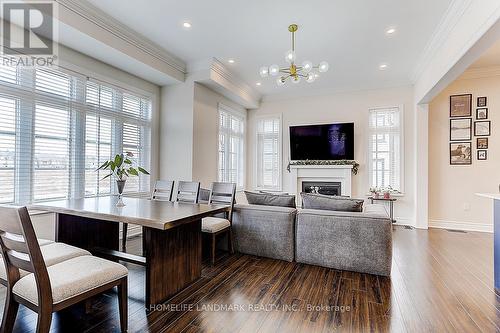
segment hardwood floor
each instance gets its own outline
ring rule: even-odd
[[[162,306],[147,313],[144,309],[144,267],[129,264],[129,332],[362,332],[366,331],[385,332],[500,332],[500,298],[493,292],[493,239],[491,234],[454,232],[436,229],[425,231],[394,227],[394,237],[392,277],[388,278],[350,272],[344,272],[318,267],[244,255],[223,256],[214,267],[204,266],[202,278]],[[116,293],[110,293],[94,299],[88,315],[83,304],[54,315],[52,325],[52,332],[119,332],[119,325]],[[30,310],[21,307],[16,321],[15,332],[33,332],[37,318]],[[128,241],[130,253],[140,253],[141,243],[139,237]],[[2,286],[0,293],[2,309],[6,291]]]

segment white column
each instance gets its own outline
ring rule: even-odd
[[[414,181],[415,187],[415,226],[420,229],[428,229],[428,179],[429,175],[428,168],[428,132],[429,104],[419,104],[416,106],[415,121],[415,177]]]

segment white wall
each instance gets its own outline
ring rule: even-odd
[[[209,188],[211,182],[217,181],[218,149],[218,104],[222,103],[231,108],[237,111],[243,112],[247,111],[243,107],[229,100],[218,93],[196,82],[194,88],[194,96],[193,137],[193,154],[192,175],[193,179],[201,182],[202,187]]]
[[[355,159],[360,165],[359,174],[353,177],[352,191],[354,197],[365,197],[370,187],[367,170],[368,124],[368,109],[374,107],[397,106],[402,105],[404,108],[405,158],[405,195],[397,200],[395,214],[401,223],[414,225],[414,179],[415,175],[414,160],[414,129],[413,125],[415,113],[413,102],[413,87],[404,87],[365,91],[319,96],[314,96],[288,100],[263,102],[259,109],[249,111],[248,118],[248,131],[247,146],[249,147],[247,155],[247,188],[254,188],[255,153],[254,149],[256,117],[268,114],[282,114],[283,124],[283,191],[290,191],[291,175],[285,170],[289,160],[289,138],[288,129],[290,125],[348,122],[355,122]]]
[[[430,226],[481,231],[492,231],[493,212],[492,201],[478,197],[474,193],[481,192],[497,193],[500,182],[500,155],[498,154],[500,145],[500,134],[498,130],[500,122],[500,115],[497,111],[500,107],[500,76],[494,76],[472,79],[464,79],[460,78],[451,84],[430,103],[429,120],[429,214]],[[489,120],[491,121],[491,135],[489,139],[488,159],[484,161],[477,161],[476,136],[472,139],[473,157],[472,165],[462,166],[449,166],[449,95],[468,93],[473,94],[473,122],[475,119],[476,99],[479,95],[488,97]],[[494,74],[499,74],[495,70]]]
[[[161,104],[160,127],[160,179],[185,180],[192,180],[192,167],[193,157],[192,153],[193,141],[193,112],[194,82],[188,79],[185,83],[169,86],[161,87]]]

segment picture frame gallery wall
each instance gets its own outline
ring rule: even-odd
[[[487,97],[481,96],[476,99],[476,106],[473,120],[473,94],[450,95],[450,107],[449,111],[450,121],[449,149],[450,159],[450,165],[471,165],[473,158],[473,137],[476,137],[476,160],[481,161],[487,160],[489,144],[488,138],[491,134],[491,122],[489,119],[489,111],[487,106],[488,102]]]

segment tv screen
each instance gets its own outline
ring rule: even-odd
[[[291,160],[354,160],[354,123],[342,123],[340,124],[308,125],[306,126],[290,126],[290,134]]]

